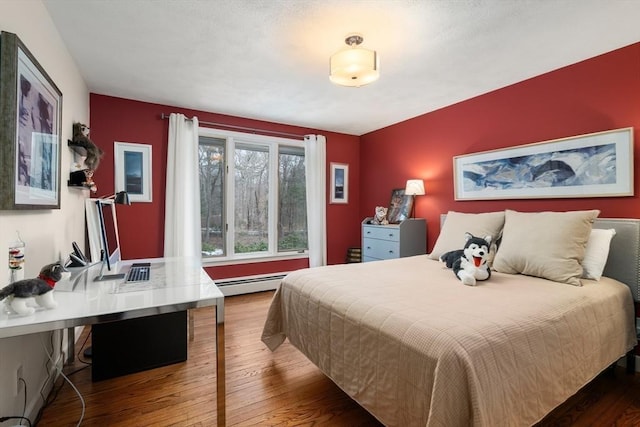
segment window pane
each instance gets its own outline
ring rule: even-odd
[[[199,142],[200,200],[201,198],[202,256],[222,256],[226,254],[225,245],[224,195],[223,191],[224,187],[224,167],[225,139],[200,136]]]
[[[235,150],[235,208],[234,253],[263,252],[268,251],[268,194],[269,155],[267,147],[238,143]]]
[[[278,224],[278,251],[304,250],[308,248],[307,237],[306,192],[304,154],[304,148],[280,146],[279,151],[279,177]]]

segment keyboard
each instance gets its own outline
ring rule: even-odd
[[[150,263],[134,263],[131,267],[126,276],[125,281],[128,282],[135,282],[148,281],[150,277]]]

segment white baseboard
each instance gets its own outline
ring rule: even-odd
[[[230,296],[251,293],[278,289],[281,279],[288,273],[284,272],[279,273],[267,274],[217,280],[214,281],[225,296]]]

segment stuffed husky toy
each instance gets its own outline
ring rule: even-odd
[[[465,285],[476,286],[476,280],[486,280],[490,278],[491,272],[488,262],[489,255],[492,237],[489,235],[482,238],[473,236],[469,232],[465,233],[466,242],[463,249],[447,252],[440,257],[440,261],[446,264],[447,268],[452,268],[454,273]]]
[[[35,313],[35,308],[27,306],[27,301],[33,297],[38,305],[47,308],[55,308],[57,304],[53,297],[53,291],[55,284],[62,278],[63,273],[67,271],[59,262],[43,266],[38,277],[39,278],[20,280],[6,286],[0,290],[0,302],[6,298],[5,304],[9,309],[17,314],[25,316]]]

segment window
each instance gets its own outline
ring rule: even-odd
[[[202,238],[202,257],[225,259],[272,257],[294,252],[301,252],[307,250],[306,191],[304,146],[302,141],[200,128],[199,143],[199,160]]]
[[[224,171],[225,139],[200,136],[199,141],[200,196],[201,200],[202,256],[220,256],[226,254],[225,245],[224,230],[225,226],[224,213],[224,185],[225,175]]]
[[[300,251],[308,248],[307,237],[306,190],[304,148],[279,146],[278,177],[279,188],[278,195],[278,251],[296,250]]]

